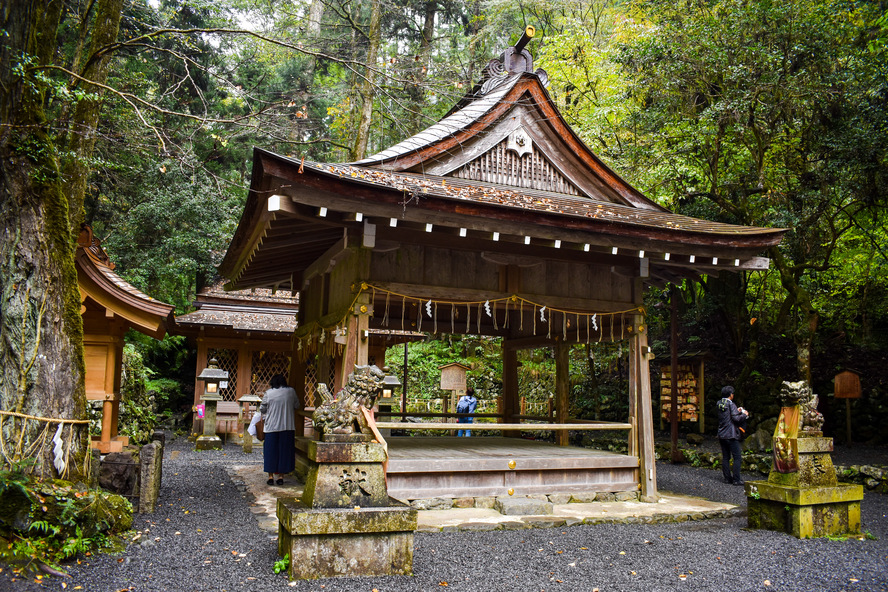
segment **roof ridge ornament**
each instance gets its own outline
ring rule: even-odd
[[[89,257],[95,262],[113,271],[116,266],[110,259],[108,255],[101,245],[101,240],[95,237],[91,226],[82,222],[77,241],[78,246],[82,247]]]
[[[510,79],[512,75],[526,73],[533,73],[537,75],[543,85],[547,86],[548,74],[541,68],[534,70],[533,57],[526,47],[535,34],[535,27],[527,26],[522,36],[515,45],[505,49],[498,59],[491,59],[482,72],[481,82],[482,86],[480,95],[486,94]]]

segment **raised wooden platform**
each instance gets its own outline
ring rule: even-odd
[[[507,496],[511,488],[514,495],[566,493],[638,491],[638,458],[606,451],[572,447],[562,447],[544,442],[517,438],[491,437],[391,437],[387,439],[389,457],[387,477],[389,495],[404,500],[439,497]],[[297,438],[297,473],[306,468],[304,454],[307,440]]]

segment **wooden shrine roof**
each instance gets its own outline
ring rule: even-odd
[[[176,317],[176,333],[189,335],[203,328],[214,328],[236,332],[243,332],[273,334],[289,338],[297,326],[298,297],[287,296],[287,293],[260,288],[252,290],[224,291],[220,283],[208,288],[197,295],[194,305],[197,310]]]
[[[141,291],[114,272],[115,266],[97,240],[93,237],[91,227],[84,226],[78,239],[75,263],[78,275],[78,283],[82,299],[90,298],[107,310],[107,314],[120,315],[132,328],[161,340],[173,322],[174,306],[158,301]]]
[[[362,235],[364,246],[414,244],[490,252],[496,257],[567,259],[630,267],[642,264],[639,274],[655,284],[725,270],[766,269],[769,261],[759,256],[764,250],[779,243],[786,230],[726,224],[674,214],[644,196],[599,159],[565,122],[545,88],[546,72],[533,69],[530,53],[503,52],[503,62],[491,60],[479,85],[467,94],[443,119],[422,132],[372,156],[351,164],[316,163],[255,149],[251,188],[243,215],[219,270],[229,280],[228,289],[271,287],[299,291],[305,273],[316,273],[319,259]]]
[[[171,333],[194,337],[203,329],[216,329],[218,334],[229,333],[233,335],[246,333],[289,340],[297,327],[297,317],[299,298],[291,296],[286,292],[260,288],[243,290],[227,291],[218,283],[202,291],[193,303],[197,310],[175,317],[175,327],[170,328]],[[374,344],[379,343],[389,345],[425,339],[425,334],[409,331],[370,329],[370,336]]]
[[[379,240],[410,241],[442,241],[468,249],[553,258],[595,258],[600,262],[624,265],[629,258],[650,260],[653,280],[670,281],[676,278],[727,270],[767,268],[768,262],[757,254],[780,241],[785,230],[733,225],[575,196],[437,176],[390,172],[354,165],[305,162],[255,149],[254,182],[243,217],[219,270],[231,279],[230,290],[272,285],[280,289],[300,289],[302,274],[349,232],[358,236],[367,224],[374,223]],[[270,188],[260,192],[259,188],[267,182]]]

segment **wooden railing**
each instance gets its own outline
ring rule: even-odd
[[[630,451],[633,450],[634,427],[632,423],[584,420],[571,418],[565,423],[552,423],[546,416],[526,415],[511,415],[512,422],[503,422],[504,414],[492,413],[477,413],[471,414],[427,412],[423,413],[410,413],[408,417],[419,418],[437,418],[445,421],[384,421],[384,417],[401,417],[400,411],[376,412],[376,427],[380,429],[428,430],[433,431],[441,430],[504,431],[609,431],[629,430]],[[469,423],[458,423],[454,421],[446,421],[469,416],[477,419],[498,420]],[[310,420],[313,412],[312,408],[297,411],[300,416]],[[539,423],[527,423],[531,421]]]

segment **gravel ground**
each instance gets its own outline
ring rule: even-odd
[[[123,590],[220,592],[290,590],[324,592],[345,591],[385,592],[428,591],[565,591],[770,590],[793,591],[888,590],[888,496],[867,493],[862,505],[864,528],[878,540],[801,540],[775,532],[745,530],[746,517],[660,525],[602,525],[516,531],[435,533],[415,535],[414,577],[352,578],[297,582],[290,587],[284,574],[276,575],[271,569],[277,558],[275,540],[259,529],[250,508],[251,497],[233,484],[224,466],[261,462],[261,454],[245,455],[233,444],[221,452],[195,452],[185,439],[168,442],[159,509],[152,515],[136,515],[134,528],[141,531],[144,543],[131,546],[124,554],[81,558],[80,563],[68,565],[70,578],[53,578],[41,585],[23,581],[11,582],[7,569],[0,576],[0,589],[27,592],[50,589],[114,592]],[[660,489],[744,505],[743,488],[722,484],[720,471],[658,463],[658,481]]]

